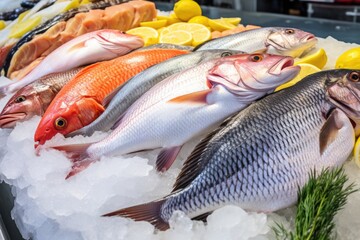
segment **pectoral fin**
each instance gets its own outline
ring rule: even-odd
[[[186,103],[207,104],[207,98],[208,94],[212,92],[212,89],[208,89],[206,90],[200,91],[176,97],[168,101],[171,103]]]
[[[174,146],[176,147],[165,148],[160,152],[157,158],[156,165],[157,170],[162,172],[168,170],[171,166],[175,160],[181,148],[181,146]]]
[[[70,48],[69,47],[68,52],[76,51],[77,50],[84,47],[85,45],[85,41],[81,41],[83,42],[80,42],[76,44]]]
[[[319,138],[320,146],[320,152],[321,156],[324,153],[328,146],[332,145],[331,144],[336,138],[338,134],[340,129],[344,126],[344,119],[345,117],[348,122],[348,120],[346,116],[341,110],[337,109],[336,109],[331,112],[331,113],[327,119],[320,132],[320,140]]]

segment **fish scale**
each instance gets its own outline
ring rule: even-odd
[[[165,199],[160,211],[161,218],[167,222],[175,209],[183,211],[189,216],[194,217],[200,215],[226,204],[236,204],[246,209],[257,211],[270,211],[277,210],[280,206],[284,207],[288,206],[296,201],[298,186],[302,186],[306,181],[308,172],[313,168],[317,169],[331,165],[337,159],[329,154],[319,156],[319,146],[314,144],[314,139],[319,139],[319,133],[326,120],[321,115],[321,106],[327,102],[324,87],[324,78],[309,78],[292,88],[265,98],[244,110],[232,118],[228,124],[215,134],[207,144],[199,158],[199,162],[205,161],[207,164],[203,168],[200,174],[184,189],[179,189]],[[337,143],[339,149],[343,148],[345,152],[341,161],[345,160],[351,151],[351,140],[343,137]],[[319,159],[318,163],[307,159]],[[299,141],[302,135],[305,140]],[[325,159],[331,158],[330,162]]]

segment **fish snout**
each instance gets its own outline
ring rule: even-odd
[[[1,114],[0,117],[0,128],[14,128],[17,122],[22,121],[26,119],[27,115],[28,114],[20,112],[18,113],[11,113]]]

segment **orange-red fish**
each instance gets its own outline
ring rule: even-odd
[[[43,144],[58,133],[65,135],[85,126],[95,120],[104,110],[106,104],[107,96],[115,90],[119,86],[138,73],[147,68],[153,65],[175,56],[188,53],[186,50],[166,49],[148,49],[150,50],[139,51],[128,54],[109,61],[97,63],[87,67],[81,71],[66,85],[63,88],[54,99],[46,111],[38,126],[35,135],[35,142]]]

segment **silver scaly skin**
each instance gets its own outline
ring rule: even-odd
[[[205,51],[200,51],[187,54],[182,56],[178,56],[153,66],[136,75],[121,87],[111,101],[104,112],[92,123],[66,136],[84,135],[89,136],[96,131],[106,131],[110,130],[116,122],[127,109],[140,97],[151,88],[166,78],[181,71],[197,65],[202,62],[208,61],[212,59],[238,54],[243,52],[232,50],[209,50]]]
[[[272,27],[265,27],[246,31],[210,40],[196,47],[193,51],[203,50],[223,48],[222,49],[238,50],[250,53],[262,51],[264,53],[274,54],[287,56],[298,57],[312,48],[317,42],[317,40],[313,34],[294,28]]]
[[[225,205],[234,204],[251,211],[269,212],[290,206],[296,202],[298,188],[306,183],[310,171],[340,165],[348,158],[354,144],[355,136],[352,124],[348,117],[359,118],[360,114],[360,100],[350,102],[357,107],[348,108],[349,96],[344,94],[337,96],[332,89],[344,88],[344,82],[348,82],[349,76],[355,81],[360,81],[360,72],[353,72],[349,70],[332,70],[311,75],[292,87],[266,97],[225,121],[219,128],[200,142],[186,161],[170,195],[157,201],[120,210],[104,215],[109,216],[118,215],[135,219],[148,221],[161,230],[168,228],[168,222],[173,212],[179,209],[192,218],[205,214]],[[360,82],[349,86],[351,94],[358,95],[360,88]],[[333,98],[342,103],[343,108],[336,107],[332,102]]]

